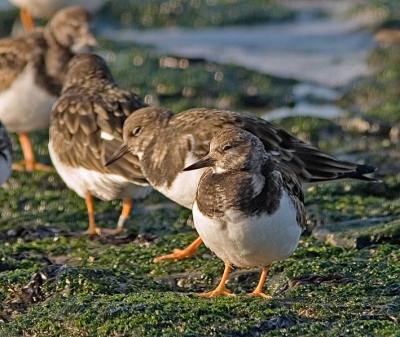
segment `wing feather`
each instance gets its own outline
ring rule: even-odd
[[[349,178],[369,181],[374,180],[364,175],[375,171],[374,167],[366,165],[361,165],[339,160],[315,147],[300,140],[265,120],[254,116],[221,110],[197,109],[190,109],[175,116],[169,124],[180,131],[181,138],[188,134],[192,134],[195,141],[193,152],[196,157],[200,158],[207,154],[209,150],[209,145],[211,140],[217,132],[223,128],[235,126],[243,129],[257,136],[263,143],[266,151],[274,155],[274,157],[282,161],[291,168],[302,182],[316,182]]]
[[[42,32],[39,28],[38,30],[26,35],[15,37],[5,38],[0,40],[0,91],[8,89],[16,78],[22,73],[28,62],[39,62],[43,57],[43,46],[44,40],[42,34]]]
[[[62,162],[73,167],[82,167],[102,173],[110,173],[122,176],[138,184],[146,185],[147,181],[141,171],[138,158],[132,154],[128,154],[108,167],[104,166],[106,161],[116,149],[122,145],[122,127],[125,119],[139,107],[144,107],[143,103],[138,96],[115,86],[112,91],[108,90],[104,92],[76,86],[68,89],[53,107],[50,130],[50,136]]]

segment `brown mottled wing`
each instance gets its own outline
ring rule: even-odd
[[[182,113],[174,117],[174,127],[178,128],[185,132],[191,133],[195,135],[196,142],[194,151],[200,155],[208,154],[210,141],[215,134],[223,128],[235,126],[250,132],[261,139],[267,152],[271,152],[280,159],[287,162],[296,160],[294,142],[298,140],[263,119],[253,116],[222,110],[193,109]],[[300,166],[301,162],[296,164]]]
[[[198,109],[191,109],[174,116],[168,126],[176,130],[180,130],[179,134],[181,138],[191,134],[195,140],[194,144],[193,153],[196,157],[200,158],[204,156],[208,153],[211,140],[215,135],[219,131],[223,128],[235,126],[238,124],[237,117],[241,115],[226,111],[220,110],[212,110],[200,108]]]
[[[197,206],[202,214],[211,218],[222,218],[226,209],[227,198],[221,193],[221,189],[216,182],[217,178],[221,179],[221,177],[214,174],[211,168],[206,168],[199,180],[198,187],[196,191],[195,202],[197,202]]]
[[[282,161],[291,168],[302,182],[316,182],[350,178],[369,181],[373,180],[363,175],[374,172],[376,168],[365,165],[360,165],[353,163],[339,160],[323,152],[317,148],[300,140],[283,130],[260,118],[245,115],[245,117],[237,117],[237,125],[257,136],[262,141],[266,151],[274,155],[274,157]]]
[[[297,214],[297,221],[303,230],[306,228],[306,213],[304,203],[304,193],[302,189],[301,185],[296,176],[293,170],[291,169],[285,164],[276,160],[275,159],[276,168],[281,174],[283,182],[283,186],[286,191],[289,195],[295,207]]]
[[[174,117],[172,123],[174,127],[181,130],[181,134],[186,133],[193,134],[196,140],[194,152],[199,158],[205,155],[209,150],[209,144],[213,136],[222,128],[234,126],[239,127],[257,136],[263,143],[266,151],[274,155],[274,157],[286,163],[296,174],[302,182],[315,182],[349,178],[364,180],[373,180],[363,175],[376,171],[375,168],[365,165],[361,165],[339,160],[321,151],[317,148],[300,140],[263,119],[253,116],[220,110],[197,109],[193,109],[184,112]]]
[[[82,167],[102,173],[111,173],[125,177],[139,184],[148,184],[140,169],[138,158],[130,153],[111,165],[105,167],[105,162],[118,147],[122,145],[122,127],[125,120],[132,112],[145,105],[138,96],[128,92],[108,83],[103,93],[100,88],[93,88],[73,87],[67,90],[54,106],[51,117],[50,136],[53,145],[57,150],[62,161],[66,164],[73,167]]]
[[[24,35],[19,37],[0,39],[0,92],[10,87],[12,83],[23,70],[27,63],[36,59],[41,56],[42,50],[41,40],[39,31],[28,35]]]

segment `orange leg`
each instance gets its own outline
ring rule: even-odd
[[[231,263],[227,261],[225,263],[225,267],[223,275],[221,280],[217,288],[210,292],[209,292],[198,294],[201,297],[215,297],[220,295],[227,296],[235,296],[232,292],[225,287],[225,284],[228,278],[231,268]]]
[[[28,32],[34,29],[35,27],[35,25],[32,17],[26,8],[22,8],[20,12],[20,17],[23,25],[26,32]]]
[[[89,193],[87,193],[86,196],[86,202],[89,220],[89,225],[88,229],[82,234],[87,234],[91,235],[100,234],[100,228],[97,227],[95,223],[94,210],[94,205],[93,196]]]
[[[264,293],[263,294],[262,289],[267,277],[268,271],[270,267],[270,265],[268,265],[263,268],[259,282],[257,286],[253,292],[248,294],[248,296],[257,297],[271,298],[273,296]]]
[[[120,218],[119,218],[117,226],[115,229],[105,229],[107,228],[101,229],[97,229],[102,233],[100,234],[115,235],[122,233],[124,229],[124,224],[127,219],[129,216],[132,205],[132,199],[133,198],[129,197],[123,200],[123,207]]]
[[[102,229],[96,226],[94,212],[94,206],[93,197],[90,193],[86,193],[86,201],[88,213],[89,221],[89,226],[87,230],[82,234],[95,235],[99,235],[103,234],[108,235],[116,235],[122,232],[124,228],[124,224],[129,215],[132,205],[132,198],[125,198],[123,202],[123,209],[116,228],[114,229],[108,229],[104,228]]]
[[[19,133],[19,139],[23,153],[25,159],[21,163],[17,163],[13,165],[13,169],[19,171],[27,171],[40,170],[48,172],[52,171],[52,167],[42,164],[36,163],[35,156],[33,151],[32,146],[27,133]]]
[[[174,249],[173,253],[161,256],[154,259],[153,262],[158,262],[171,259],[174,260],[180,260],[193,256],[197,254],[197,248],[202,244],[202,240],[199,236],[195,241],[190,244],[189,246],[182,250],[180,249]]]

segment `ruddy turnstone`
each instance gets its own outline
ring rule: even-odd
[[[97,11],[103,4],[105,0],[84,0],[86,1],[78,0],[8,0],[13,4],[21,9],[20,14],[21,20],[23,24],[26,31],[34,30],[34,24],[33,17],[42,18],[48,19],[52,17],[56,12],[65,7],[72,6],[79,6],[85,9],[91,13]]]
[[[2,123],[0,121],[0,186],[8,179],[11,173],[12,169],[12,146],[6,130]]]
[[[286,164],[294,171],[300,181],[308,184],[345,179],[372,180],[364,175],[376,171],[373,167],[339,160],[323,152],[317,148],[298,139],[261,118],[228,111],[202,109],[193,109],[174,115],[169,109],[148,107],[138,110],[126,120],[123,131],[124,145],[109,158],[107,163],[111,163],[129,152],[135,154],[139,157],[141,168],[147,179],[153,187],[177,203],[191,209],[202,170],[183,172],[183,168],[192,164],[207,154],[209,150],[209,144],[214,135],[223,128],[235,126],[250,132],[259,138],[267,151]],[[193,255],[202,241],[199,237],[189,246],[183,250],[176,249],[174,253],[157,258],[155,262],[167,259],[182,259]]]
[[[23,165],[14,165],[14,168],[20,170],[25,169],[29,171],[36,169],[49,170],[47,166],[36,163],[34,154],[27,133],[49,127],[51,107],[59,96],[69,60],[74,56],[74,51],[79,51],[85,46],[93,46],[98,43],[89,30],[89,25],[90,16],[87,11],[79,7],[69,7],[58,12],[45,28],[39,28],[30,33],[20,36],[0,40],[0,118],[9,132],[18,132],[25,160]]]
[[[121,232],[132,205],[132,198],[144,197],[152,191],[140,169],[138,158],[132,154],[125,156],[123,160],[105,168],[105,161],[122,143],[122,127],[125,120],[131,113],[145,105],[137,95],[118,87],[109,69],[103,59],[95,54],[85,53],[75,56],[70,62],[60,98],[53,106],[51,117],[49,151],[54,166],[65,183],[81,197],[86,199],[89,218],[89,227],[86,234],[117,234]],[[93,201],[93,196],[106,200],[123,199],[123,209],[116,229],[110,230],[98,228],[95,223]]]
[[[206,246],[225,262],[225,270],[220,283],[215,290],[199,295],[205,297],[233,294],[224,287],[232,265],[244,268],[262,266],[263,270],[258,285],[250,295],[268,297],[262,290],[271,262],[287,259],[296,249],[302,231],[305,227],[305,218],[304,195],[296,175],[291,169],[268,154],[259,138],[244,130],[237,128],[227,128],[218,132],[211,141],[209,154],[183,170],[187,171],[208,168],[203,174],[199,182],[193,206],[193,217],[195,228]]]

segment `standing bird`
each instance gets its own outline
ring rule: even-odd
[[[245,268],[259,266],[263,267],[259,283],[254,291],[248,295],[254,296],[271,297],[262,291],[271,262],[285,259],[293,253],[298,244],[301,233],[305,227],[305,212],[303,192],[294,172],[288,167],[275,159],[267,153],[260,139],[248,132],[238,128],[227,128],[218,132],[211,142],[209,154],[183,170],[189,171],[208,167],[200,179],[193,205],[193,218],[195,227],[206,246],[225,262],[225,270],[220,283],[215,290],[199,295],[205,297],[214,297],[220,295],[232,295],[225,285],[232,265]]]
[[[20,13],[21,20],[26,32],[33,30],[35,26],[34,24],[33,17],[48,19],[50,19],[56,12],[65,7],[72,6],[79,6],[83,8],[92,13],[98,10],[103,4],[105,0],[84,0],[86,1],[78,0],[8,0],[17,7],[21,8]]]
[[[13,157],[12,145],[7,132],[5,128],[0,121],[0,186],[8,179],[11,173],[12,169],[12,155]]]
[[[226,127],[238,127],[251,133],[260,139],[266,151],[290,167],[295,173],[300,181],[306,183],[316,183],[346,179],[352,179],[368,181],[372,180],[364,175],[374,172],[375,168],[339,160],[323,152],[317,148],[298,139],[261,118],[233,112],[220,110],[210,110],[201,108],[188,110],[176,115],[164,108],[153,108],[149,107],[138,110],[126,120],[123,131],[124,143],[108,160],[108,164],[113,162],[127,153],[131,152],[139,157],[141,168],[146,178],[153,187],[172,200],[183,206],[191,209],[199,180],[203,170],[185,172],[181,171],[203,157],[208,153],[211,140],[217,132]],[[166,259],[181,259],[194,255],[202,241],[200,237],[183,250],[176,249],[173,253],[157,258],[155,263]]]
[[[49,127],[51,109],[60,94],[62,85],[66,74],[69,60],[74,56],[74,52],[80,50],[86,46],[94,46],[98,43],[89,30],[89,24],[90,16],[87,11],[79,7],[69,7],[58,12],[45,28],[39,28],[30,33],[15,37],[0,40],[0,118],[9,132],[17,132],[18,134],[25,160],[19,165],[14,165],[14,169],[31,171],[36,169],[41,170],[49,170],[49,167],[37,163],[28,137],[28,133]]]
[[[104,234],[114,235],[123,231],[123,227],[131,209],[132,198],[145,197],[151,192],[151,188],[144,177],[140,169],[138,158],[131,154],[113,165],[105,168],[105,161],[116,149],[122,145],[122,127],[125,119],[137,109],[145,106],[141,99],[134,93],[119,88],[106,64],[102,58],[94,54],[84,53],[75,56],[70,62],[61,95],[53,107],[51,117],[49,151],[53,164],[61,177],[70,189],[74,190],[79,196],[86,199],[89,218],[89,227],[85,233],[90,234]],[[94,215],[93,196],[105,200],[123,199],[123,209],[116,229],[101,229],[96,226]]]

